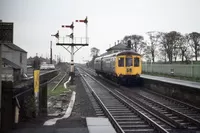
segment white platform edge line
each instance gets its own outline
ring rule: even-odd
[[[185,80],[181,80],[173,79],[169,81],[166,79],[170,79],[171,78],[162,77],[159,79],[158,80],[156,76],[154,76],[146,75],[148,76],[144,75],[142,76],[140,76],[147,79],[159,81],[168,83],[173,84],[184,86],[188,87],[192,87],[195,88],[200,89],[200,86],[199,86],[195,84],[190,84],[193,83],[197,83],[198,85],[198,82],[192,82],[191,80],[191,83],[187,83],[189,84],[185,83],[184,84]],[[176,81],[171,81],[174,80]]]
[[[64,88],[66,89],[67,88],[66,84],[67,85],[71,79],[71,75],[68,80],[68,82],[67,80],[64,84]]]
[[[64,116],[60,118],[56,118],[50,119],[46,121],[45,121],[43,125],[47,126],[54,125],[57,121],[58,120],[65,119],[63,118],[68,118],[71,114],[75,101],[76,93],[77,92],[73,91],[72,94],[70,102],[68,107],[66,111]]]

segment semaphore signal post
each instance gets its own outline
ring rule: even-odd
[[[63,41],[61,43],[62,38],[59,37],[59,30],[55,35],[51,35],[54,36],[58,39],[58,43],[57,41],[56,45],[59,45],[66,49],[70,54],[71,55],[70,72],[71,80],[71,84],[73,84],[75,74],[74,71],[74,56],[76,52],[84,46],[88,46],[89,45],[88,42],[88,19],[87,17],[83,20],[76,20],[76,22],[85,23],[86,28],[84,29],[86,30],[85,35],[86,33],[85,38],[75,38],[74,35],[74,25],[73,21],[71,25],[62,25],[62,28],[68,28],[72,30],[72,33],[71,34],[66,36],[66,37],[70,38],[71,41],[67,40],[66,41],[63,37]],[[68,48],[71,47],[71,52]],[[65,46],[68,46],[67,49]],[[73,49],[76,48],[76,50]]]

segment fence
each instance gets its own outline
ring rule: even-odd
[[[172,74],[176,76],[182,76],[189,77],[200,78],[200,65],[189,64],[189,65],[173,64],[143,64],[142,67],[142,71],[145,72],[155,73],[166,74]]]
[[[19,84],[18,85],[14,85],[12,81],[3,81],[2,84],[2,107],[0,111],[0,115],[2,116],[1,122],[2,124],[2,128],[0,128],[0,132],[7,132],[16,126],[15,124],[29,118],[35,117],[35,100],[33,88],[33,77],[32,77],[28,79],[27,79]],[[39,115],[46,115],[47,111],[47,85],[51,80],[54,77],[58,74],[58,70],[53,70],[48,72],[47,72],[40,75],[40,82],[39,101]]]

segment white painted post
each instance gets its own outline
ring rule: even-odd
[[[86,44],[88,44],[88,26],[86,22]]]
[[[74,46],[71,46],[71,73],[75,72],[74,71]]]
[[[70,74],[71,78],[71,84],[73,84],[74,76],[74,46],[72,45],[71,48],[71,70],[70,68],[71,76]],[[70,38],[72,39],[72,43],[73,45],[74,43],[74,37]],[[74,36],[74,31],[72,27],[72,33]]]

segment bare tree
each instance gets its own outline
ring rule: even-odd
[[[152,58],[151,51],[151,46],[150,46],[146,45],[148,46],[144,49],[144,58],[145,58],[147,62],[151,62],[152,61],[151,58]]]
[[[173,57],[175,57],[175,62],[178,54],[178,49],[177,51],[178,47],[178,42],[181,36],[181,34],[180,33],[175,31],[172,31],[168,33],[160,33],[159,32],[162,46],[166,53],[169,60],[169,63],[172,63]]]
[[[191,47],[193,52],[195,55],[195,59],[197,62],[199,54],[200,50],[200,33],[194,32],[193,32],[189,34],[189,43]]]
[[[139,35],[132,35],[128,36],[125,36],[123,40],[129,45],[127,46],[131,48],[135,50],[133,51],[140,53],[141,54],[144,49],[146,45],[146,42],[145,44],[143,36]],[[128,42],[129,40],[129,44]]]
[[[156,51],[157,47],[159,42],[160,36],[159,32],[153,31],[149,32],[146,33],[149,35],[150,43],[150,47],[148,47],[148,50],[150,50],[151,55],[153,63],[154,61],[155,63]]]
[[[190,50],[188,47],[188,35],[187,34],[185,35],[181,35],[178,42],[179,54],[179,55],[181,58],[182,62],[184,62],[184,59],[186,52],[189,53],[186,51]]]
[[[159,55],[158,58],[160,61],[165,61],[163,62],[167,63],[167,54],[164,48],[160,46],[158,52],[159,50],[158,55]]]

